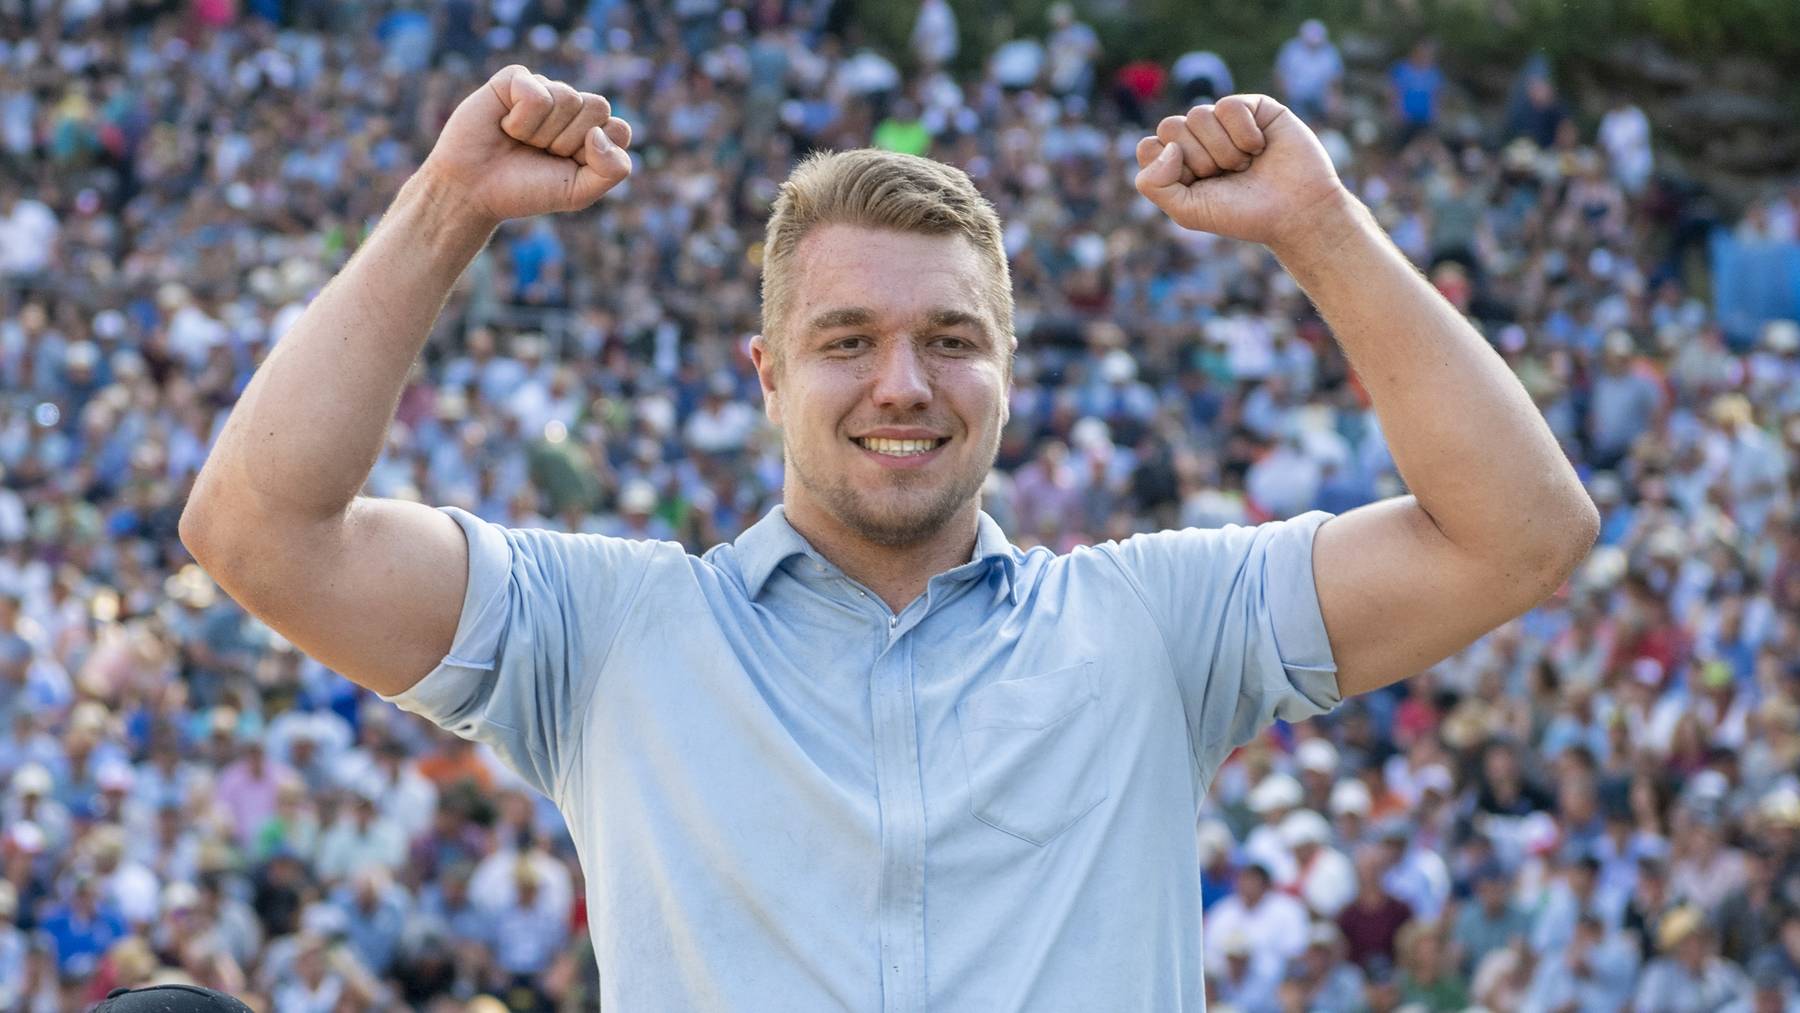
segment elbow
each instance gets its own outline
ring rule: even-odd
[[[1566,524],[1569,534],[1569,541],[1567,549],[1567,566],[1570,573],[1585,560],[1596,544],[1601,532],[1602,519],[1596,505],[1586,491],[1577,486],[1572,495]]]
[[[179,540],[188,553],[196,562],[200,562],[204,554],[204,539],[207,528],[207,523],[196,499],[191,495],[184,505],[178,521],[177,532]]]
[[[1549,524],[1541,543],[1533,557],[1549,594],[1566,582],[1586,559],[1598,540],[1602,522],[1597,508],[1585,491],[1578,486],[1564,503],[1545,512]]]
[[[216,579],[214,568],[219,565],[227,535],[223,527],[221,507],[210,499],[190,493],[178,520],[177,533],[179,540],[190,556]]]

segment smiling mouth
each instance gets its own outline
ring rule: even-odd
[[[853,442],[864,449],[884,456],[899,457],[908,457],[928,453],[946,444],[950,438],[921,439],[853,438]]]

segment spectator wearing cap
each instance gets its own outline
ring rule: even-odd
[[[1237,871],[1233,853],[1236,843],[1229,827],[1218,820],[1204,820],[1197,826],[1197,851],[1201,872],[1202,912],[1210,911],[1217,902],[1232,894]]]
[[[478,863],[471,878],[469,891],[476,904],[489,912],[501,910],[514,904],[518,879],[517,867],[520,862],[528,863],[535,872],[534,898],[546,913],[566,918],[575,898],[573,878],[564,862],[550,852],[550,841],[533,829],[521,828],[509,837],[503,833],[499,844]]]
[[[1512,939],[1526,937],[1531,921],[1512,897],[1512,878],[1498,862],[1488,861],[1474,869],[1471,876],[1472,897],[1460,904],[1452,923],[1451,939],[1464,974],[1472,974],[1488,955],[1507,946]]]
[[[1347,843],[1360,842],[1363,838],[1372,809],[1372,801],[1369,789],[1363,781],[1352,778],[1345,778],[1337,783],[1331,790],[1328,810],[1333,820],[1338,839]]]
[[[1250,1011],[1273,1009],[1285,962],[1265,945],[1259,950],[1251,936],[1241,929],[1237,929],[1219,941],[1222,952],[1219,970],[1207,972],[1208,1004],[1230,1009]]]
[[[9,826],[30,823],[40,832],[50,850],[59,851],[70,843],[72,832],[72,820],[67,807],[53,797],[54,781],[50,771],[40,764],[28,763],[15,771],[10,781],[10,789],[0,823]]]
[[[1325,24],[1317,19],[1307,19],[1300,26],[1296,36],[1283,43],[1276,55],[1275,74],[1279,95],[1289,108],[1309,123],[1320,123],[1335,104],[1338,85],[1344,74],[1344,64],[1336,46],[1331,42]]]
[[[521,859],[512,868],[512,893],[508,901],[492,912],[492,940],[496,965],[506,977],[509,990],[521,990],[542,999],[543,993],[541,977],[566,941],[571,927],[567,911],[541,902],[539,894],[544,885],[542,876],[532,861]]]
[[[1291,850],[1296,868],[1296,877],[1283,889],[1304,901],[1315,916],[1333,920],[1355,893],[1355,869],[1349,858],[1331,845],[1331,828],[1324,817],[1311,809],[1297,809],[1285,817],[1280,827],[1281,840]]]
[[[1247,858],[1264,866],[1278,884],[1292,882],[1296,874],[1294,859],[1288,847],[1282,840],[1280,829],[1283,820],[1303,803],[1304,795],[1301,783],[1289,774],[1276,772],[1267,775],[1258,782],[1247,798],[1247,806],[1259,821],[1245,837],[1244,851]]]
[[[1638,982],[1632,1006],[1634,1013],[1699,1013],[1717,1010],[1744,997],[1750,990],[1744,970],[1717,954],[1715,940],[1702,909],[1684,904],[1670,912],[1658,928],[1656,943],[1660,956],[1648,964]]]
[[[91,818],[96,822],[113,823],[133,832],[143,832],[149,830],[151,815],[133,794],[136,781],[135,765],[123,758],[110,756],[96,764],[94,778],[98,796],[93,805]]]
[[[1239,934],[1257,943],[1259,958],[1273,959],[1280,970],[1306,946],[1307,915],[1305,907],[1295,898],[1274,889],[1271,873],[1266,867],[1251,860],[1239,870],[1234,893],[1220,901],[1208,912],[1203,924],[1208,975],[1217,973],[1225,967],[1226,941]]]
[[[613,537],[644,540],[666,540],[675,537],[675,531],[664,518],[656,515],[658,496],[654,486],[645,479],[632,479],[625,484],[618,497],[618,512],[615,520],[603,527],[604,533]]]
[[[1297,745],[1294,754],[1294,761],[1303,790],[1303,806],[1319,812],[1329,812],[1330,797],[1340,769],[1340,759],[1337,749],[1329,740],[1322,738],[1310,738]]]

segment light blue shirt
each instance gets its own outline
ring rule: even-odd
[[[417,685],[389,700],[463,736],[483,741],[562,809],[581,856],[604,1008],[630,1011],[1203,1010],[1197,814],[1207,784],[1227,754],[1273,720],[1318,715],[1338,703],[1335,671],[1312,577],[1311,544],[1324,512],[1258,526],[1148,534],[1063,555],[1015,548],[984,513],[972,561],[929,579],[926,592],[897,614],[809,546],[776,508],[734,542],[693,558],[677,545],[501,527],[447,506],[470,543],[469,586],[450,654]]]

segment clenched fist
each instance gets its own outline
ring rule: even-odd
[[[1185,116],[1168,116],[1159,123],[1155,136],[1144,137],[1138,144],[1136,188],[1181,226],[1278,248],[1304,235],[1315,216],[1349,197],[1322,145],[1309,127],[1279,102],[1266,95],[1238,94],[1192,108]]]
[[[608,99],[532,73],[521,65],[507,65],[456,107],[421,169],[497,221],[586,208],[627,177],[632,166],[627,152],[632,130],[625,120],[612,116]]]

